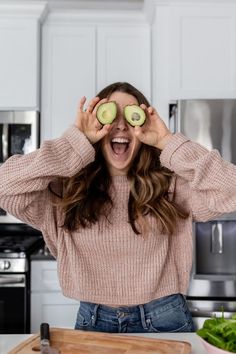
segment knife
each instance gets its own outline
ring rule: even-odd
[[[42,323],[40,327],[40,340],[41,350],[41,354],[60,354],[60,351],[56,348],[50,346],[50,341],[49,324],[47,323]]]

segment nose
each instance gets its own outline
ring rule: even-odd
[[[122,114],[119,114],[115,120],[114,122],[115,124],[115,129],[123,131],[128,129],[128,125],[125,119]]]

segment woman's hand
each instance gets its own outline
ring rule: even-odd
[[[134,128],[136,137],[143,143],[149,145],[153,146],[161,150],[164,149],[165,146],[169,140],[171,138],[172,134],[165,124],[163,120],[160,117],[156,110],[152,107],[151,106],[147,108],[146,105],[142,104],[140,106],[145,112],[148,118],[145,123],[142,127],[137,126]]]
[[[75,125],[81,132],[83,132],[90,142],[92,144],[94,144],[103,138],[109,131],[111,127],[109,124],[105,125],[100,124],[96,117],[96,113],[99,105],[105,102],[108,102],[106,98],[101,100],[97,97],[95,97],[89,102],[86,110],[84,110],[84,105],[86,101],[86,97],[82,97],[79,103],[79,105],[76,118]]]

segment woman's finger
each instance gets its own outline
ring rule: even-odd
[[[135,126],[134,129],[135,136],[142,142],[143,132],[141,127],[139,126]]]
[[[96,118],[95,122],[96,120],[95,127],[97,130],[101,130],[103,127],[103,126]]]
[[[103,126],[102,127],[99,131],[99,139],[101,139],[109,132],[111,128],[111,124],[107,124]]]
[[[99,96],[98,98],[97,96],[93,98],[88,104],[86,111],[90,113],[92,113],[94,108],[100,99],[99,100]]]
[[[140,106],[144,111],[146,114],[146,115],[149,114],[147,115],[151,114],[150,111],[150,107],[148,107],[144,104],[141,104]]]
[[[145,104],[141,104],[140,106],[145,112],[147,110],[147,106]]]
[[[85,101],[86,103],[86,97],[84,96],[80,99],[79,104],[79,111],[82,112],[83,112]]]
[[[155,111],[153,107],[151,106],[149,106],[147,110],[148,110],[148,112],[150,115],[155,113]]]

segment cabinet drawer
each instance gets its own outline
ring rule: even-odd
[[[36,260],[31,262],[31,292],[34,291],[40,292],[47,291],[56,291],[61,290],[59,283],[57,272],[57,262],[53,260],[47,261],[49,260],[43,261],[45,260]]]

